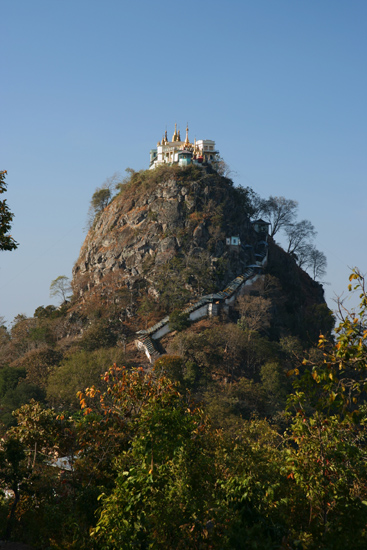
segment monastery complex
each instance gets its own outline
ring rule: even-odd
[[[218,151],[215,150],[215,142],[212,140],[194,140],[194,143],[190,143],[188,135],[188,125],[186,128],[186,136],[184,141],[181,141],[180,130],[177,130],[177,124],[175,124],[175,130],[171,141],[168,141],[167,130],[166,130],[162,140],[157,142],[157,148],[150,151],[150,164],[149,168],[152,169],[163,164],[177,164],[180,166],[186,166],[190,164],[194,164],[211,163],[218,155]]]

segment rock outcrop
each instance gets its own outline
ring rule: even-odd
[[[296,265],[295,260],[265,235],[256,233],[250,220],[252,208],[248,190],[235,187],[232,181],[220,175],[210,167],[165,167],[134,173],[129,181],[123,184],[111,203],[98,215],[84,242],[73,272],[74,306],[83,308],[88,318],[90,313],[107,316],[110,322],[117,319],[121,331],[121,321],[128,325],[124,330],[131,333],[154,324],[175,308],[180,309],[208,294],[218,292],[249,268],[261,263],[266,248],[268,263],[259,268],[260,272],[274,278],[270,285],[274,291],[264,290],[272,300],[275,320],[271,328],[274,340],[285,334],[301,334],[305,341],[318,339],[315,330],[329,330],[332,323],[323,295],[323,288]]]
[[[123,186],[120,192],[104,210],[88,233],[73,271],[73,284],[79,295],[108,281],[131,288],[143,282],[149,287],[152,294],[158,293],[158,283],[163,267],[178,256],[184,265],[204,263],[210,270],[213,279],[220,287],[243,271],[244,267],[253,261],[253,251],[250,247],[231,247],[226,244],[226,238],[234,235],[240,237],[242,244],[250,245],[256,241],[247,212],[246,193],[235,188],[230,180],[220,176],[212,170],[203,168],[178,169],[174,167],[134,174],[131,181]]]

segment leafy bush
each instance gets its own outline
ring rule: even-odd
[[[170,314],[169,319],[169,324],[171,329],[174,330],[179,331],[179,332],[189,327],[191,324],[188,313],[181,312],[180,310],[175,310]]]
[[[75,410],[79,410],[79,402],[76,396],[78,391],[87,387],[94,385],[97,387],[101,387],[101,376],[115,363],[121,367],[124,363],[124,354],[121,348],[113,348],[107,349],[103,348],[95,351],[89,351],[83,350],[73,354],[62,362],[60,366],[56,368],[49,378],[47,389],[47,399],[53,406],[59,409]]]
[[[117,338],[116,334],[112,331],[107,322],[101,320],[93,323],[84,333],[80,343],[83,350],[88,351],[92,351],[96,350],[100,348],[107,348],[112,347],[116,344]]]

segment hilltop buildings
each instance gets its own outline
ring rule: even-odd
[[[157,142],[157,148],[150,151],[150,164],[149,168],[152,169],[163,164],[177,164],[180,166],[186,166],[193,163],[195,164],[210,163],[218,156],[218,151],[215,150],[215,142],[212,140],[194,140],[194,143],[190,143],[188,135],[188,125],[186,128],[186,136],[184,141],[181,140],[180,132],[177,128],[177,124],[175,124],[175,130],[171,141],[168,141],[167,130],[166,130],[162,140]]]

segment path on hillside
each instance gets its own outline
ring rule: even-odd
[[[252,285],[263,271],[263,268],[267,265],[268,255],[268,245],[266,241],[260,241],[266,246],[262,246],[262,251],[255,254],[256,258],[256,264],[248,266],[245,270],[243,274],[237,277],[227,285],[225,289],[219,292],[204,296],[192,304],[181,310],[182,313],[188,315],[189,321],[195,321],[202,317],[215,315],[213,308],[213,304],[227,304],[235,298],[245,285]],[[173,330],[170,326],[168,315],[150,328],[136,332],[137,339],[135,341],[135,345],[139,350],[144,351],[149,361],[153,363],[162,355],[157,349],[155,344],[162,337]],[[196,314],[194,312],[201,312]]]

